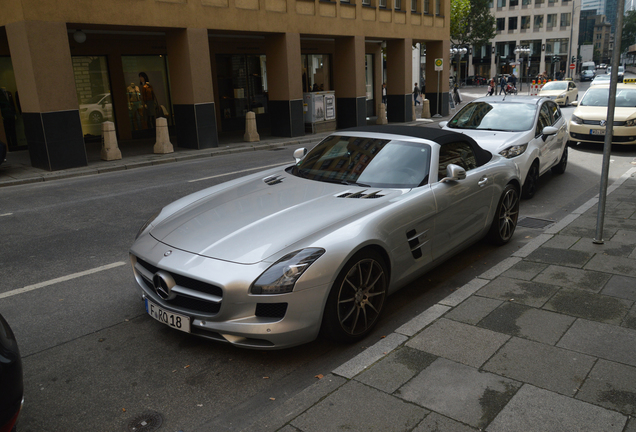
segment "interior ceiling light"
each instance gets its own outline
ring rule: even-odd
[[[85,42],[87,37],[85,33],[80,29],[78,29],[74,32],[73,36],[75,41],[80,44]]]

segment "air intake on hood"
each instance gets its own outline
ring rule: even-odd
[[[280,183],[284,180],[284,177],[278,176],[279,175],[276,175],[268,177],[262,180],[267,184],[270,185],[274,185]]]
[[[347,192],[337,196],[339,198],[348,198],[363,199],[367,199],[380,198],[385,196],[380,194],[380,191],[376,191],[371,193],[367,193],[366,191],[360,191],[362,192],[350,193],[352,192]]]

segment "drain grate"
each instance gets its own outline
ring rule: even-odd
[[[152,412],[148,412],[137,416],[131,420],[128,424],[128,432],[152,432],[158,430],[162,424],[162,418],[160,414]]]
[[[529,228],[542,229],[547,227],[556,221],[536,218],[526,217],[519,220],[517,226]]]

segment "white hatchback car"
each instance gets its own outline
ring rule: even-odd
[[[567,145],[567,127],[559,107],[554,101],[543,97],[521,96],[510,98],[504,97],[479,98],[467,104],[447,122],[442,122],[438,125],[444,129],[463,133],[475,139],[481,147],[493,153],[497,153],[515,161],[520,170],[520,175],[523,186],[522,197],[531,198],[536,193],[539,176],[550,170],[555,174],[560,174],[566,171],[568,152]]]

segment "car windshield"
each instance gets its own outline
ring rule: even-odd
[[[431,147],[425,144],[385,139],[339,136],[333,135],[328,137],[311,150],[302,160],[288,170],[293,175],[318,181],[367,187],[406,188],[411,188],[419,186],[428,182]]]
[[[545,84],[542,88],[542,90],[567,90],[568,85],[567,82],[563,81],[552,81],[554,82],[549,82]]]
[[[598,75],[594,80],[595,82],[600,81],[610,81],[610,79],[611,77],[607,75]]]
[[[448,127],[454,129],[469,129],[486,130],[509,131],[523,131],[533,129],[537,105],[528,103],[504,103],[474,102],[468,104],[453,117],[448,124]]]
[[[596,106],[607,107],[609,98],[609,88],[590,88],[581,101],[580,106]],[[616,107],[636,107],[636,89],[617,89],[616,96]]]

